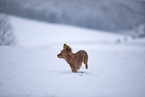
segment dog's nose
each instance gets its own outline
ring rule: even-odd
[[[57,57],[59,57],[59,54],[57,54]]]

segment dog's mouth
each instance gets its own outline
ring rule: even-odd
[[[58,58],[62,58],[62,55],[60,54],[57,55]]]

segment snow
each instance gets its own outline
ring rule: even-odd
[[[81,28],[70,26],[54,24],[45,23],[16,17],[10,16],[10,19],[15,30],[14,34],[16,35],[18,42],[18,46],[0,46],[0,97],[144,97],[145,95],[145,71],[145,38],[137,39],[132,39],[130,36],[124,36],[123,35],[108,33],[100,31]],[[84,64],[79,72],[80,73],[72,73],[68,64],[62,59],[57,58],[57,55],[62,48],[64,42],[65,43],[71,46],[74,52],[82,49],[87,51],[89,57],[88,70],[85,70]],[[127,40],[123,39],[126,37]]]
[[[98,32],[100,33],[96,33],[96,31],[96,30],[81,29],[76,27],[69,26],[63,25],[51,24],[45,23],[39,22],[41,23],[37,23],[37,21],[28,20],[22,21],[21,19],[17,19],[14,17],[12,17],[12,22],[14,27],[18,27],[19,28],[15,29],[16,31],[16,35],[19,39],[19,44],[25,46],[32,46],[44,44],[50,43],[63,42],[61,43],[68,42],[76,42],[96,41],[96,40],[99,41],[99,40],[103,42],[104,40],[104,42],[110,40],[108,41],[112,42],[116,41],[119,38],[123,38],[118,35],[117,34],[115,38],[114,35],[107,34],[100,31],[97,31]],[[33,27],[29,25],[34,25],[32,26],[36,28],[34,29],[31,28]],[[23,26],[19,25],[22,24],[23,24]],[[27,37],[27,41],[26,39]]]

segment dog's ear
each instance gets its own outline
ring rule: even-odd
[[[67,47],[66,50],[67,52],[71,52],[71,48]]]
[[[66,49],[67,45],[65,44],[64,43],[63,48]]]
[[[66,50],[69,54],[70,56],[72,52],[72,49],[68,46],[67,45]]]

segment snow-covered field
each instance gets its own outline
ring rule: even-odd
[[[135,40],[127,36],[103,32],[101,31],[85,29],[69,26],[63,25],[51,24],[10,16],[10,19],[14,28],[16,37],[17,37],[18,45],[14,46],[0,46],[0,97],[145,97],[145,39],[137,39]],[[87,51],[89,56],[89,67],[86,71],[83,65],[81,69],[78,73],[72,73],[68,64],[62,59],[58,59],[56,55],[61,51],[63,43],[65,43],[71,46],[74,52],[82,49]]]

